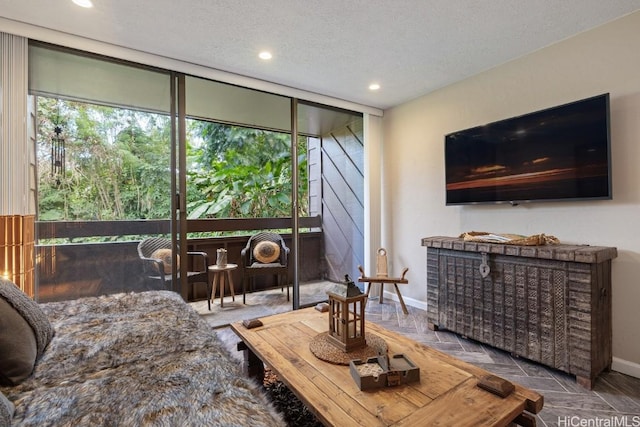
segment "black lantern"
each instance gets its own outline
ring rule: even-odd
[[[346,352],[366,347],[365,330],[365,315],[366,297],[349,277],[345,275],[345,284],[336,284],[331,290],[327,291],[329,299],[329,328],[328,341],[343,351]]]

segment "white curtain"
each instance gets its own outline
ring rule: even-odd
[[[30,143],[28,127],[33,122],[29,121],[27,92],[28,88],[28,39],[4,33],[0,33],[0,215],[22,215],[35,213],[35,181],[34,146]]]

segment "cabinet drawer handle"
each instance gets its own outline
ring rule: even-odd
[[[484,253],[481,253],[482,257],[482,260],[480,265],[479,268],[480,275],[484,278],[488,277],[490,273],[490,268],[487,262],[487,253],[482,252]]]

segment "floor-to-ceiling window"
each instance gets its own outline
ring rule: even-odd
[[[308,135],[307,159],[309,183],[309,215],[322,217],[323,251],[323,273],[326,280],[337,282],[345,281],[345,275],[349,275],[352,280],[358,280],[358,265],[364,265],[364,152],[363,119],[361,114],[301,101],[298,105],[298,116],[299,132]],[[309,305],[314,301],[302,299],[301,305]]]
[[[30,47],[29,91],[35,112],[37,167],[37,219],[39,223],[37,238],[37,296],[40,301],[46,301],[133,290],[142,290],[147,286],[137,269],[136,245],[142,234],[168,233],[171,214],[171,160],[174,141],[170,117],[171,106],[170,73],[116,62],[33,43]]]
[[[362,115],[232,85],[111,60],[35,43],[30,46],[30,97],[37,105],[34,125],[38,131],[38,269],[39,299],[43,301],[148,288],[135,248],[142,237],[153,235],[169,236],[172,229],[182,230],[180,238],[190,250],[206,252],[214,263],[217,249],[227,249],[229,262],[240,263],[239,255],[251,234],[267,229],[281,234],[297,255],[291,258],[289,283],[295,286],[309,281],[340,278],[343,273],[355,274],[354,266],[362,260],[361,204],[355,202],[362,189],[362,176],[354,172],[362,162]],[[179,289],[188,300],[206,297],[206,287]],[[327,203],[337,203],[353,217],[346,224]],[[252,288],[259,290],[276,284],[268,277],[256,280]],[[340,185],[324,176],[327,166],[343,177]],[[180,206],[184,206],[184,222],[179,228],[171,225]],[[241,291],[242,268],[235,272],[236,291]],[[329,241],[324,237],[324,225],[334,231]],[[339,256],[349,260],[334,267]],[[304,305],[316,301],[295,301]]]

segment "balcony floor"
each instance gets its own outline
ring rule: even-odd
[[[223,327],[240,320],[262,317],[292,310],[292,301],[286,301],[286,290],[270,289],[246,294],[246,304],[242,304],[242,294],[236,295],[233,302],[231,296],[225,296],[224,301],[224,308],[220,307],[220,298],[216,297],[209,312],[206,299],[189,303],[213,328]],[[326,281],[315,281],[300,285],[300,305],[308,305],[327,300],[326,291],[336,283]],[[290,287],[290,295],[293,296],[293,291]]]

